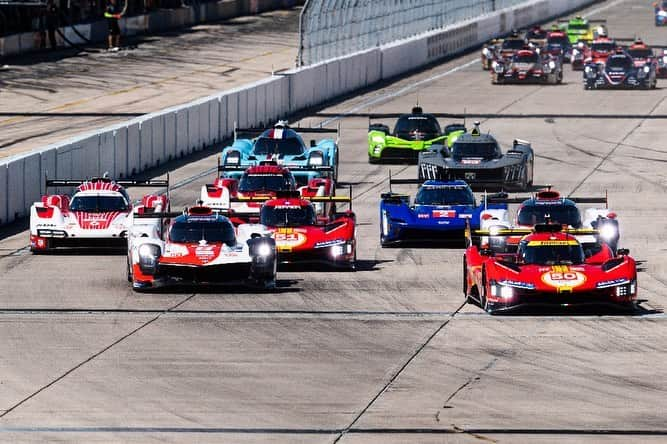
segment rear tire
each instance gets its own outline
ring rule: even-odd
[[[132,270],[129,259],[128,257],[127,262],[127,278],[128,282],[132,283],[133,281]]]

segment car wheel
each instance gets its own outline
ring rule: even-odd
[[[128,282],[133,282],[132,269],[131,265],[130,264],[129,257],[127,260],[127,278]]]
[[[529,190],[528,169],[528,164],[526,164],[526,165],[523,169],[522,178],[520,183],[520,187],[521,191],[527,191]]]
[[[468,293],[468,284],[467,280],[468,276],[467,269],[467,262],[465,254],[463,257],[463,292],[466,303],[472,303],[472,299]]]
[[[487,290],[487,286],[486,271],[484,267],[482,270],[482,287],[479,292],[480,296],[480,305],[482,309],[486,312],[489,312],[489,306],[488,301],[486,296]]]

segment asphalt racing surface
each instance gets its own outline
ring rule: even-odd
[[[406,112],[418,101],[426,111],[499,114],[481,123],[507,147],[515,137],[532,141],[536,154],[536,184],[552,184],[567,195],[602,195],[606,190],[621,222],[622,242],[641,263],[639,277],[641,308],[631,315],[602,311],[547,313],[534,312],[516,316],[489,316],[476,306],[463,304],[460,249],[380,248],[378,240],[378,195],[387,189],[388,169],[400,178],[415,178],[416,166],[368,165],[366,151],[367,119],[341,119],[341,182],[354,184],[354,209],[358,216],[359,272],[280,272],[277,292],[259,294],[237,289],[135,295],[125,280],[124,255],[78,254],[32,256],[27,250],[28,232],[9,234],[0,243],[0,441],[307,443],[630,442],[664,442],[667,438],[667,319],[662,312],[667,300],[664,253],[667,229],[663,202],[667,186],[664,122],[648,117],[667,113],[665,81],[651,91],[583,91],[580,74],[567,67],[563,86],[495,86],[481,69],[476,52],[322,110],[326,112]],[[606,17],[611,33],[621,36],[641,35],[650,43],[663,43],[667,30],[653,28],[651,5],[627,1],[596,4],[593,17]],[[173,208],[194,203],[202,183],[213,178],[214,154],[173,170]],[[301,122],[309,125],[328,119],[310,115]],[[625,114],[628,118],[595,118],[604,114]],[[529,117],[536,114],[557,114],[547,119]],[[525,114],[522,118],[502,118],[502,114]],[[580,113],[579,118],[557,116]]]

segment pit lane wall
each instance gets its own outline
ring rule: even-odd
[[[22,155],[0,160],[0,224],[6,224],[27,216],[30,206],[45,193],[44,176],[61,179],[95,177],[108,172],[111,177],[124,178],[215,145],[231,136],[235,125],[243,128],[268,126],[277,120],[361,89],[414,70],[425,65],[456,54],[516,28],[528,26],[588,5],[593,0],[533,0],[525,4],[409,39],[305,67],[291,70],[248,85],[134,119],[127,122],[90,133]]]
[[[164,31],[192,26],[202,23],[233,18],[239,16],[256,14],[266,11],[288,8],[303,4],[305,0],[219,0],[221,1],[197,4],[177,9],[164,9],[137,16],[125,17],[120,20],[121,32],[123,36],[158,33]],[[92,42],[104,42],[108,32],[106,20],[100,20],[96,22],[60,27],[61,35],[56,33],[57,46],[64,47],[69,46],[68,41],[75,45],[86,45]],[[6,36],[0,38],[0,57],[20,54],[40,50],[42,44],[48,47],[48,43],[41,40],[46,37],[38,32],[28,32]]]

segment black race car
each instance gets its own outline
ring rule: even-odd
[[[465,180],[473,189],[492,189],[525,190],[529,189],[533,181],[534,154],[529,141],[515,140],[512,148],[504,154],[495,138],[489,134],[482,134],[479,127],[480,122],[475,122],[475,128],[469,133],[460,135],[450,148],[443,145],[434,145],[419,154],[418,169],[419,178],[425,180]]]
[[[619,50],[614,54],[610,55],[604,65],[588,64],[584,67],[584,89],[604,89],[612,88],[651,89],[656,88],[657,82],[656,68],[654,63],[636,66],[632,57],[625,50]]]

